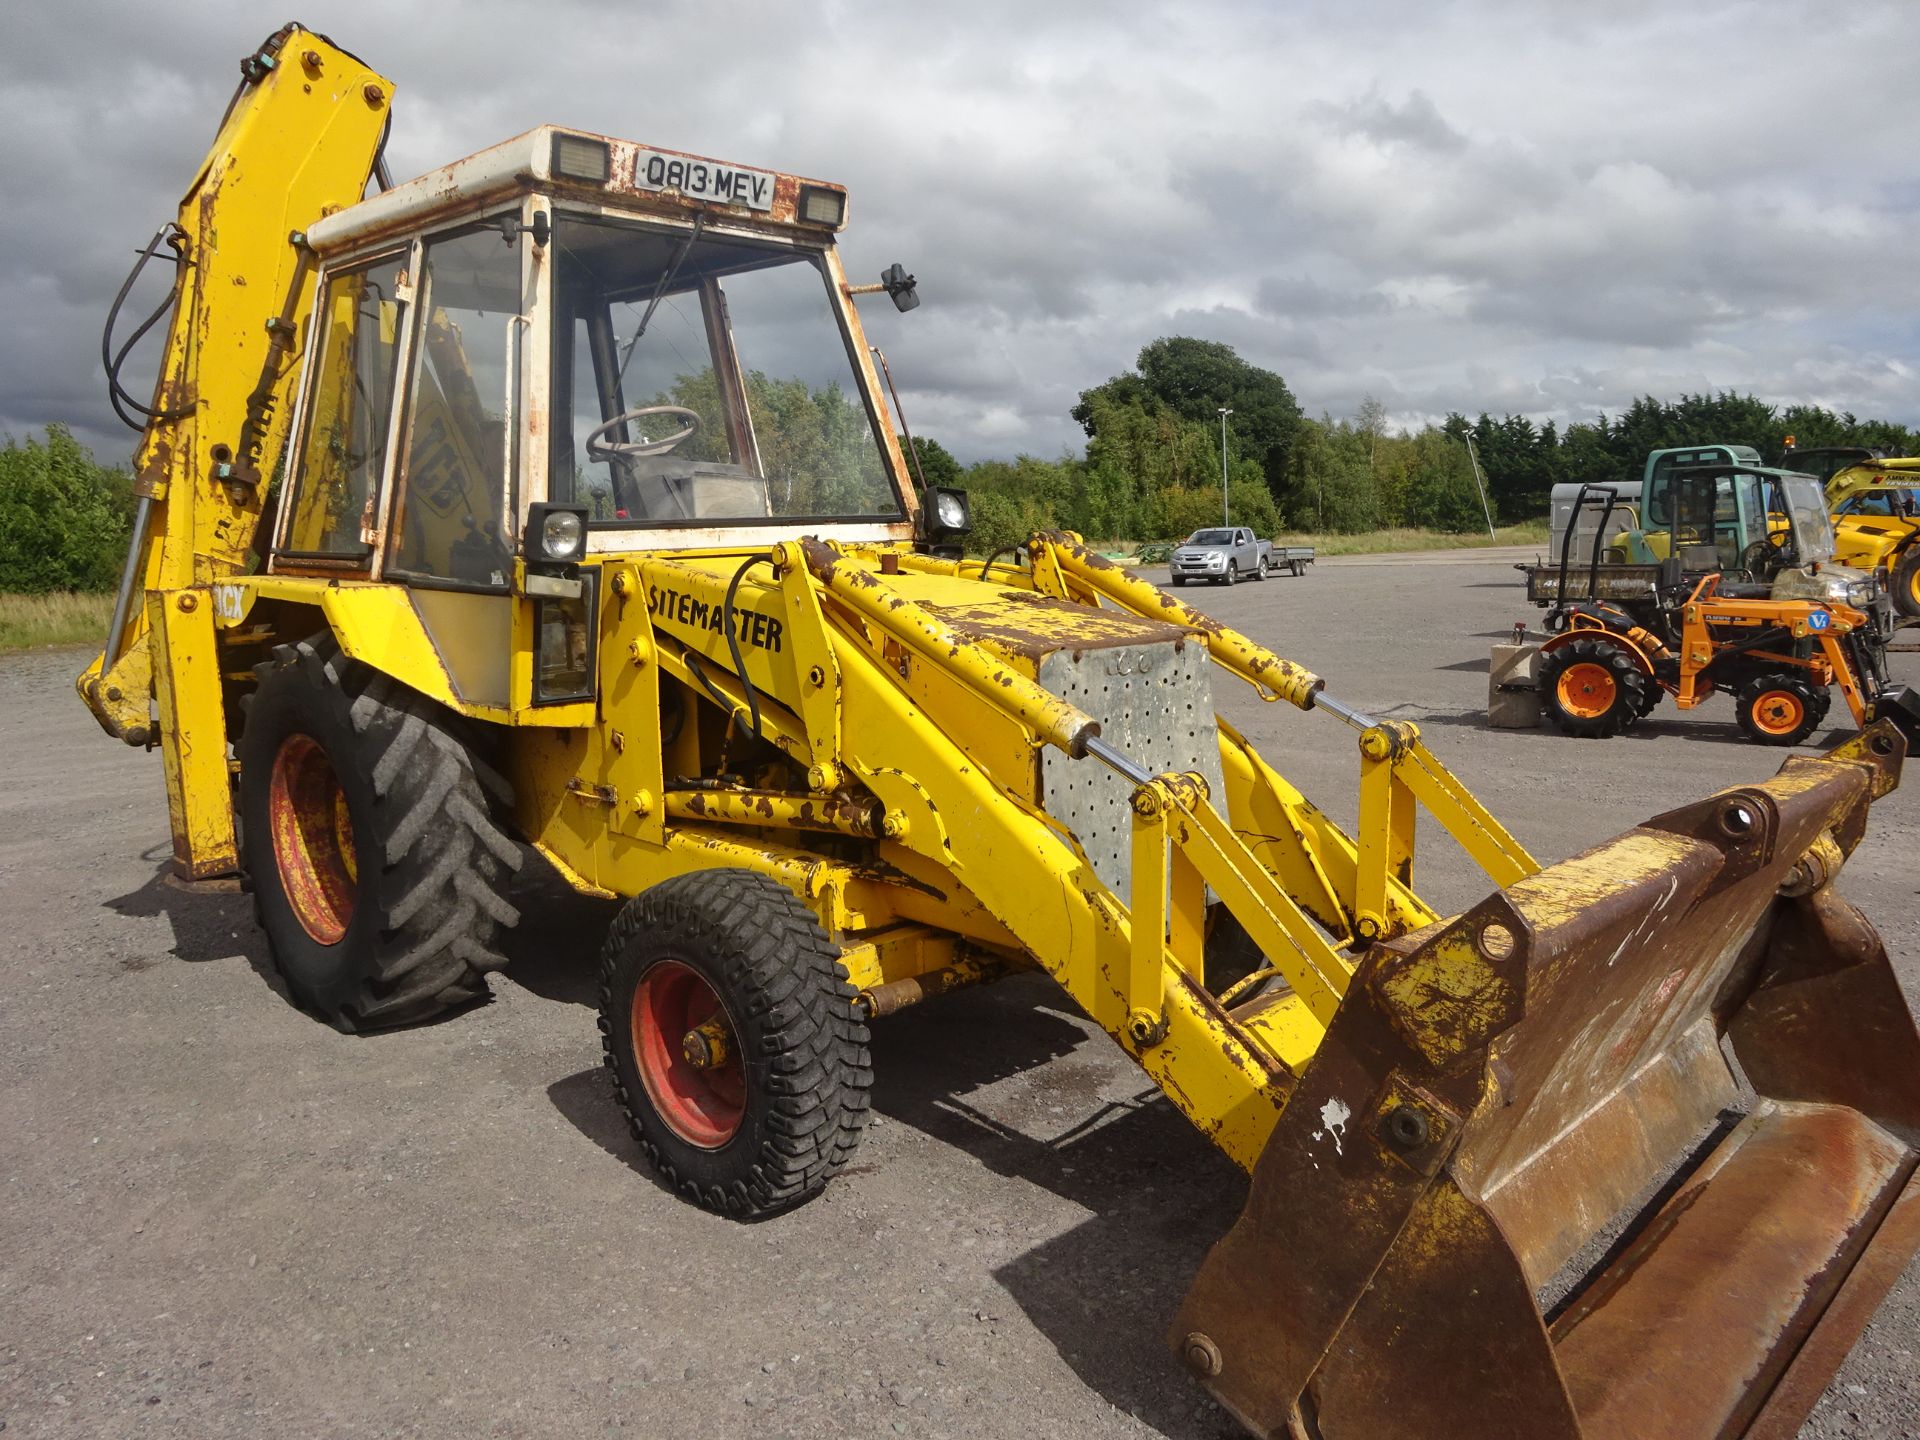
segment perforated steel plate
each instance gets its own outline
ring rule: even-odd
[[[1039,683],[1101,722],[1103,738],[1152,773],[1196,771],[1205,778],[1215,805],[1224,809],[1225,797],[1211,684],[1211,663],[1202,644],[1187,641],[1050,653],[1038,667]],[[1100,879],[1124,900],[1131,896],[1132,785],[1104,765],[1092,759],[1075,760],[1051,746],[1042,751],[1042,803],[1048,812],[1075,833]]]

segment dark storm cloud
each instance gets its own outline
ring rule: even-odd
[[[846,0],[826,5],[468,1],[455,8],[319,0],[304,18],[397,81],[392,169],[411,175],[547,120],[841,181],[854,192],[844,258],[858,279],[900,259],[920,276],[925,305],[909,317],[870,311],[915,425],[965,456],[1058,451],[1083,439],[1066,414],[1079,392],[1125,367],[1147,340],[1179,332],[1221,340],[1284,374],[1310,412],[1348,413],[1371,393],[1403,424],[1462,408],[1580,417],[1650,392],[1729,387],[1914,421],[1916,278],[1906,244],[1920,206],[1920,162],[1899,109],[1920,15],[1903,3],[1541,3],[1533,1],[1158,5],[986,3],[951,10]],[[107,416],[98,373],[97,325],[135,247],[173,210],[232,88],[238,57],[280,18],[231,0],[176,8],[87,0],[15,9],[0,57],[1,193],[0,426],[15,432],[63,419],[117,459],[132,442]]]

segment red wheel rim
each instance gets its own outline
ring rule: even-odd
[[[630,1024],[635,1063],[656,1113],[680,1139],[701,1149],[719,1149],[729,1142],[740,1129],[745,1107],[746,1080],[733,1025],[717,993],[695,970],[675,960],[655,962],[641,977],[633,994]],[[689,1032],[717,1019],[727,1034],[726,1054],[716,1066],[698,1067],[688,1058],[683,1045]]]
[[[1612,674],[1605,666],[1591,662],[1578,662],[1568,667],[1561,675],[1558,684],[1558,697],[1565,710],[1579,718],[1592,719],[1606,715],[1616,702],[1617,684]]]
[[[1766,692],[1757,699],[1751,711],[1756,728],[1769,735],[1787,735],[1797,729],[1804,719],[1805,709],[1802,700],[1793,692],[1781,690]]]
[[[317,943],[330,946],[341,940],[353,916],[357,873],[353,834],[346,798],[324,749],[308,736],[295,733],[283,742],[273,761],[269,797],[269,820],[275,861],[282,888],[298,921]]]

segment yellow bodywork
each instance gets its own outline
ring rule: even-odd
[[[1836,561],[1866,572],[1899,566],[1920,544],[1920,517],[1909,515],[1842,512],[1849,501],[1867,491],[1884,490],[1911,495],[1910,506],[1920,502],[1920,458],[1891,458],[1851,465],[1836,472],[1826,483],[1826,503],[1833,516]],[[1902,607],[1904,613],[1920,613],[1920,570],[1905,577],[1911,591]]]
[[[1538,868],[1402,722],[1360,730],[1361,826],[1349,838],[1220,721],[1223,796],[1211,796],[1198,775],[1146,776],[1134,795],[1134,893],[1114,894],[1037,793],[1040,746],[1084,755],[1092,720],[1040,686],[1010,637],[1026,622],[1060,645],[1111,638],[1116,627],[1171,623],[1206,648],[1213,665],[1266,697],[1313,709],[1321,692],[1318,678],[1090,553],[1070,534],[1032,540],[1031,569],[1002,568],[987,582],[950,561],[804,541],[779,545],[741,581],[732,618],[765,735],[807,776],[807,789],[701,789],[673,777],[697,775],[722,709],[748,710],[724,631],[726,586],[745,557],[736,552],[611,555],[592,568],[600,596],[597,701],[539,706],[531,698],[531,600],[516,595],[510,703],[482,704],[463,693],[416,593],[396,584],[297,576],[242,576],[149,598],[161,635],[163,724],[192,741],[167,768],[179,871],[198,878],[232,869],[233,841],[224,746],[221,707],[242,676],[219,680],[215,633],[256,644],[330,630],[347,655],[500,732],[523,835],[583,892],[626,897],[688,870],[738,865],[788,885],[841,943],[865,990],[942,969],[970,956],[1046,969],[1228,1154],[1249,1168],[1346,989],[1354,944],[1415,930],[1439,918],[1411,889],[1415,804],[1423,805],[1501,885]],[[1206,967],[1209,891],[1239,920],[1284,987],[1230,1009]],[[667,692],[708,719],[666,735]],[[998,642],[962,635],[948,615]]]
[[[144,532],[135,538],[133,589],[148,599],[126,607],[124,622],[77,682],[82,698],[107,732],[132,744],[163,746],[178,866],[196,878],[232,870],[235,847],[226,789],[226,732],[221,681],[207,628],[206,587],[248,568],[266,493],[282,460],[314,289],[315,261],[304,241],[305,226],[363,196],[387,122],[392,83],[320,36],[290,26],[275,35],[251,62],[262,68],[237,97],[179,208],[172,242],[180,261],[178,296],[148,426],[134,464]],[[159,705],[158,734],[150,720],[150,699]],[[175,633],[156,637],[161,620]]]

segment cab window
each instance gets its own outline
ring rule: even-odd
[[[514,412],[523,324],[520,242],[493,227],[428,243],[417,300],[422,322],[415,343],[402,484],[395,513],[389,568],[410,576],[487,587],[505,586],[510,568],[506,526],[509,449],[515,442]]]
[[[904,513],[819,256],[801,249],[642,223],[563,215],[554,224],[553,434],[549,468],[549,497],[585,504],[595,527],[752,524],[774,519],[893,519]]]
[[[1890,518],[1912,514],[1912,497],[1890,490],[1872,490],[1850,497],[1840,508],[1839,514]]]
[[[316,305],[312,328],[318,332],[318,359],[306,411],[301,458],[282,553],[363,559],[368,553],[379,484],[385,465],[402,307],[396,296],[406,266],[404,253],[330,275]]]

